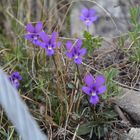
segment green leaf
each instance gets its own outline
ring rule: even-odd
[[[89,53],[89,54],[93,54],[93,53],[95,49],[95,48],[99,48],[101,45],[102,38],[99,37],[93,38],[93,34],[92,36],[89,32],[85,31],[84,32],[84,37],[85,39],[83,43],[83,47],[87,48],[87,49]]]
[[[94,122],[89,122],[82,124],[79,128],[77,133],[80,137],[80,135],[84,135],[88,134],[92,131],[93,123]]]
[[[68,83],[68,87],[71,89],[74,89],[74,85],[72,83]]]
[[[118,114],[116,112],[109,110],[103,113],[103,115],[108,119],[114,119],[118,117]]]

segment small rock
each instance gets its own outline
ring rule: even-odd
[[[128,134],[128,138],[125,140],[140,140],[140,128],[131,128],[131,129]]]
[[[140,124],[140,92],[132,90],[126,89],[123,88],[122,93],[124,94],[118,97],[114,99],[116,100],[113,100],[114,104],[115,103],[126,112],[130,115],[130,117],[134,120],[139,124]],[[140,140],[140,136],[139,139]]]
[[[81,13],[81,9],[84,7],[88,8],[92,8],[96,10],[96,15],[98,16],[98,20],[93,23],[89,28],[89,32],[93,35],[96,36],[100,35],[99,36],[109,37],[108,38],[120,35],[124,33],[128,32],[130,25],[128,21],[130,20],[130,16],[129,11],[130,4],[128,1],[124,0],[102,0],[88,1],[83,1],[77,0],[73,5],[70,15],[71,32],[71,36],[77,37],[82,37],[83,35],[83,31],[86,30],[87,30],[87,28],[81,21],[79,17],[80,17]]]

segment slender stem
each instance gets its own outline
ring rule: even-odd
[[[88,97],[86,95],[86,99],[92,112],[95,117],[95,109],[94,111],[93,107],[89,101]]]
[[[58,76],[61,76],[61,71],[59,69],[59,67],[58,67],[54,56],[52,56],[55,66]]]
[[[87,26],[87,32],[89,32],[89,26]]]
[[[93,111],[93,113],[95,121],[97,121],[96,110],[96,106],[94,106]]]
[[[58,71],[56,62],[54,56],[52,56],[55,66],[57,70]]]
[[[83,81],[82,83],[82,79],[78,65],[76,64],[77,71],[79,79],[82,85]]]

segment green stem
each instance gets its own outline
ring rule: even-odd
[[[87,31],[89,34],[89,27],[87,25]]]
[[[93,108],[93,107],[89,101],[88,97],[86,95],[86,99],[92,112],[93,114],[93,119],[97,117],[96,116],[95,108]]]

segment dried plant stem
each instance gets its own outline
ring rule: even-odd
[[[60,115],[61,113],[60,117],[60,121],[58,122],[63,122],[65,117],[66,117],[66,113],[69,111],[65,109],[66,107],[67,106],[65,101],[67,101],[65,99],[66,97],[62,88],[63,87],[62,72],[60,70],[58,65],[57,64],[56,60],[54,56],[52,56],[53,61],[56,69],[57,76],[57,80],[56,84],[57,88],[57,95],[59,99],[61,104],[60,105]]]
[[[114,108],[114,109],[118,114],[119,116],[125,123],[130,124],[127,118],[119,107],[120,106],[115,105]]]
[[[83,83],[82,80],[82,78],[80,72],[79,67],[76,63],[76,65],[78,76],[79,79],[81,84]]]

